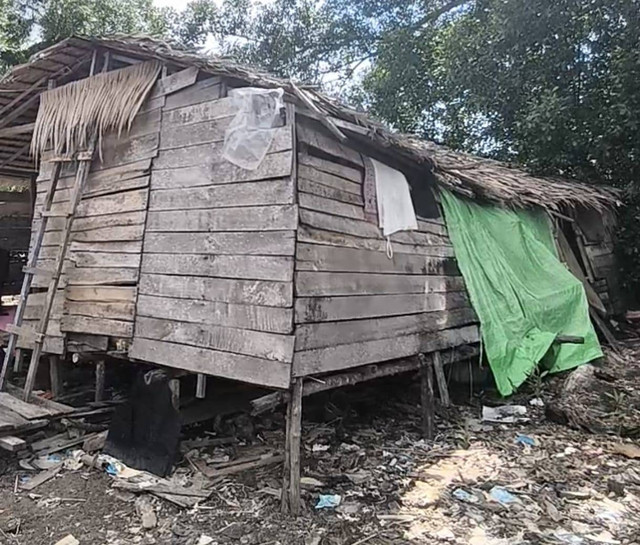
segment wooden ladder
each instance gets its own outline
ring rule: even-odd
[[[0,391],[4,388],[7,372],[12,361],[19,335],[34,340],[34,347],[31,358],[24,390],[24,400],[28,401],[32,392],[54,301],[62,272],[77,208],[89,173],[94,151],[96,138],[92,138],[88,151],[78,153],[77,159],[79,163],[68,206],[65,210],[58,212],[52,211],[53,200],[62,169],[62,160],[56,160],[49,186],[46,193],[36,238],[27,265],[23,270],[25,274],[20,295],[20,299],[15,316],[14,323],[8,326],[10,336],[2,370],[0,374]],[[35,275],[42,275],[50,277],[42,313],[36,331],[21,326],[29,292]],[[53,271],[36,268],[49,218],[60,217],[65,219],[64,225]]]

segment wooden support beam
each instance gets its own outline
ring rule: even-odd
[[[325,376],[315,381],[309,380],[305,382],[303,390],[303,397],[328,390],[352,385],[378,378],[414,371],[420,368],[420,360],[416,356],[392,361],[367,365],[348,372]],[[259,415],[280,405],[288,400],[288,392],[277,391],[251,401],[252,409],[252,415]],[[478,346],[467,345],[440,352],[440,359],[444,365],[474,357],[479,354]],[[432,358],[432,354],[426,354],[425,357]]]
[[[305,91],[298,88],[291,80],[290,85],[296,96],[305,106],[318,115],[318,121],[324,125],[339,141],[344,142],[348,140],[347,136],[340,130],[331,118],[323,113],[319,108],[308,96]]]
[[[15,350],[15,357],[13,365],[13,372],[15,373],[19,373],[22,369],[23,362],[24,358],[24,354],[23,350],[19,348]]]
[[[204,399],[206,396],[206,392],[207,376],[201,373],[199,373],[196,378],[197,382],[196,383],[196,398],[200,399]]]
[[[8,158],[3,161],[0,165],[0,169],[1,169],[10,164],[17,159],[29,151],[31,143],[29,142],[15,152]]]
[[[94,400],[97,402],[103,401],[105,397],[105,374],[106,368],[104,360],[101,360],[96,363],[95,370],[95,393]]]
[[[35,124],[34,122],[24,124],[7,127],[0,130],[0,138],[4,138],[11,137],[16,135],[28,133],[33,131]]]
[[[287,412],[287,424],[286,428],[288,447],[289,477],[288,490],[283,487],[283,494],[288,493],[289,512],[295,516],[299,515],[301,506],[300,502],[301,454],[301,435],[302,413],[303,382],[302,378],[295,378],[293,381],[289,403],[290,408]]]
[[[168,386],[171,392],[171,402],[174,408],[179,412],[180,406],[180,378],[173,378],[169,380]]]
[[[448,407],[450,406],[450,401],[448,389],[446,379],[444,372],[443,367],[441,356],[439,351],[433,352],[433,365],[440,397],[440,401],[443,406]]]
[[[420,375],[421,381],[420,385],[421,399],[422,423],[422,431],[424,439],[431,440],[434,438],[434,419],[435,409],[433,383],[433,359],[420,355],[421,364],[420,369]]]
[[[56,355],[49,355],[49,362],[50,388],[52,395],[53,399],[59,398],[63,392],[63,382],[61,370],[61,363],[60,358]]]

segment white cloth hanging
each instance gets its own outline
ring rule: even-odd
[[[373,159],[375,174],[379,225],[385,238],[401,230],[417,230],[418,226],[411,198],[409,185],[403,173]]]

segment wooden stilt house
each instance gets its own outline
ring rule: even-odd
[[[459,272],[438,201],[439,185],[468,197],[518,207],[544,207],[564,230],[575,264],[594,285],[593,303],[602,305],[612,286],[609,227],[576,229],[585,213],[593,227],[617,201],[610,191],[565,181],[539,179],[498,163],[451,152],[432,144],[397,134],[318,93],[230,63],[187,53],[148,39],[69,39],[40,53],[26,65],[15,68],[0,86],[19,90],[10,120],[1,124],[35,131],[43,150],[52,145],[38,121],[44,107],[50,119],[63,116],[53,99],[41,94],[47,82],[51,90],[111,74],[151,63],[158,68],[136,88],[150,82],[148,91],[134,96],[143,99],[130,128],[78,135],[74,148],[65,134],[38,157],[26,150],[13,161],[30,161],[37,178],[37,196],[24,313],[14,328],[18,348],[65,357],[72,353],[108,354],[199,374],[220,377],[290,392],[289,457],[292,483],[297,480],[301,396],[315,391],[418,368],[420,353],[442,365],[477,354],[478,325]],[[234,90],[246,88],[283,89],[283,110],[271,127],[270,145],[255,169],[232,163],[225,154],[225,136],[237,118]],[[418,228],[383,237],[376,215],[375,185],[371,186],[371,159],[402,173],[409,185]],[[29,395],[39,358],[32,356],[25,395]],[[299,501],[292,486],[292,509]],[[104,102],[99,108],[118,108]]]

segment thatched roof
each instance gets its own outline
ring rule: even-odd
[[[612,189],[555,178],[537,177],[503,163],[456,152],[431,142],[393,132],[383,125],[333,99],[313,90],[304,90],[305,97],[309,98],[317,115],[329,120],[348,136],[365,138],[372,144],[432,170],[441,185],[468,197],[489,200],[503,205],[520,207],[541,206],[554,211],[568,206],[582,205],[597,209],[611,208],[618,204],[617,193]],[[180,49],[163,41],[142,37],[77,38],[73,37],[65,40],[35,55],[27,64],[16,67],[0,81],[0,171],[27,172],[34,167],[30,157],[19,151],[28,149],[30,133],[15,134],[5,137],[7,128],[17,125],[24,127],[35,120],[38,102],[37,95],[45,88],[47,77],[56,77],[60,84],[65,78],[76,79],[89,69],[85,65],[96,47],[110,49],[114,54],[114,58],[123,67],[129,62],[153,59],[178,67],[196,66],[202,71],[231,78],[252,86],[269,87],[282,87],[295,100],[299,95],[299,89],[289,82],[223,58],[210,57]]]

